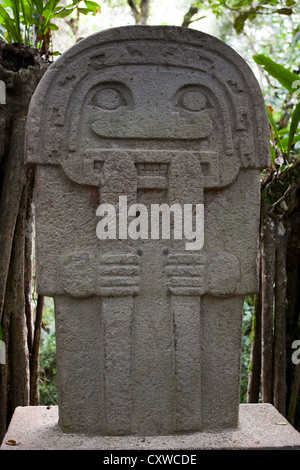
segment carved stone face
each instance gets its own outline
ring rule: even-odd
[[[207,80],[197,72],[183,72],[180,68],[146,65],[128,66],[113,67],[101,73],[101,81],[94,86],[88,91],[80,111],[79,132],[89,132],[89,139],[92,145],[103,145],[109,140],[114,140],[114,147],[131,147],[130,139],[134,139],[145,146],[148,139],[148,148],[154,149],[163,148],[173,147],[170,141],[182,142],[176,149],[185,149],[186,141],[197,141],[198,149],[200,141],[207,140],[212,133],[219,127],[216,121],[220,115],[220,107],[208,85]]]
[[[102,138],[123,139],[170,139],[185,140],[206,138],[211,134],[213,126],[211,115],[216,113],[209,100],[205,87],[196,84],[184,85],[185,80],[174,79],[174,71],[168,71],[152,70],[146,67],[135,70],[122,72],[122,82],[112,81],[104,81],[92,89],[93,96],[84,112],[89,113],[88,121],[94,133]]]
[[[62,164],[69,177],[77,182],[84,182],[94,185],[101,185],[101,172],[105,161],[112,156],[112,152],[118,152],[121,159],[125,152],[135,163],[139,176],[164,176],[168,165],[180,152],[191,151],[196,153],[203,166],[203,172],[207,178],[207,184],[218,185],[218,154],[232,152],[232,140],[230,128],[225,128],[229,118],[226,102],[221,93],[207,79],[201,71],[184,70],[178,67],[155,66],[147,64],[108,67],[98,73],[82,87],[70,126],[70,147],[72,151]],[[161,178],[156,184],[161,187]]]
[[[125,152],[139,169],[143,170],[142,165],[153,161],[163,166],[156,171],[164,171],[167,165],[182,152],[190,152],[198,158],[204,177],[205,188],[225,187],[233,182],[241,167],[261,167],[268,151],[259,134],[267,132],[266,126],[261,122],[260,107],[261,103],[257,101],[257,84],[250,79],[249,70],[242,66],[237,58],[229,59],[231,53],[220,44],[216,45],[207,37],[195,41],[193,34],[185,33],[189,39],[174,37],[172,29],[135,29],[137,36],[125,27],[116,38],[108,33],[109,40],[98,44],[93,37],[88,47],[81,41],[63,62],[59,60],[54,64],[47,84],[43,85],[46,103],[38,107],[43,111],[35,115],[31,125],[31,134],[38,134],[39,138],[28,141],[28,159],[34,163],[59,164],[73,182],[100,187],[103,163],[115,152],[118,158]]]

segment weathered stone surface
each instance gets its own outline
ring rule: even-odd
[[[72,434],[62,433],[57,424],[58,420],[58,407],[17,407],[9,428],[0,448],[2,450],[105,450],[132,451],[132,456],[143,459],[147,454],[135,455],[134,450],[152,451],[157,450],[165,450],[170,454],[183,452],[185,450],[260,450],[264,449],[271,450],[300,450],[300,435],[282,415],[270,404],[240,404],[239,422],[238,427],[220,432],[198,432],[186,434],[142,437],[138,436],[96,436],[80,434]],[[200,460],[203,455],[196,454]],[[11,446],[8,441],[16,444]],[[99,463],[99,455],[96,459]]]
[[[41,82],[31,104],[27,127],[27,162],[36,166],[37,279],[39,293],[54,297],[56,314],[59,403],[59,423],[63,431],[108,434],[165,434],[233,428],[238,424],[242,306],[244,295],[257,292],[257,253],[260,169],[268,164],[268,126],[261,92],[252,72],[242,58],[219,40],[199,32],[176,27],[123,27],[102,32],[80,41],[53,64]],[[100,203],[117,205],[120,196],[127,196],[128,205],[141,203],[150,210],[152,204],[204,204],[204,245],[195,251],[186,250],[186,238],[128,239],[121,234],[114,239],[101,240],[95,235],[98,221],[96,210]]]

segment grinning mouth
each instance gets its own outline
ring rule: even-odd
[[[60,162],[66,175],[76,183],[99,187],[109,178],[107,168],[115,174],[123,174],[123,181],[134,179],[138,188],[161,189],[168,189],[169,169],[175,161],[185,162],[191,160],[199,163],[201,174],[204,179],[206,188],[214,188],[229,184],[238,174],[239,166],[231,154],[223,154],[216,150],[196,149],[192,148],[184,149],[182,144],[172,147],[162,148],[152,145],[146,147],[132,148],[124,146],[124,148],[111,148],[95,147],[84,150],[70,151],[64,159]],[[230,167],[230,179],[222,181],[222,173],[220,165],[224,158],[234,163]],[[186,172],[184,165],[181,171]]]
[[[139,177],[147,176],[154,177],[166,177],[167,175],[168,167],[168,163],[162,163],[156,162],[152,163],[146,162],[144,163],[138,162],[135,164],[137,171],[137,173]]]
[[[198,159],[203,175],[206,179],[207,185],[213,187],[218,184],[219,174],[219,160],[217,152],[207,151],[203,151],[169,150],[158,150],[150,149],[146,150],[136,149],[124,149],[120,150],[112,149],[90,149],[85,151],[83,173],[87,175],[94,175],[94,180],[99,182],[106,162],[112,158],[119,162],[124,158],[131,160],[135,168],[137,180],[137,187],[143,188],[164,189],[168,188],[168,173],[171,165],[175,158],[184,158],[187,154]]]

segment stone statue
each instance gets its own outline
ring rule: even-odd
[[[80,41],[54,62],[39,84],[32,101],[28,118],[26,143],[28,164],[36,165],[36,189],[35,193],[37,286],[39,294],[54,297],[56,318],[59,424],[64,432],[87,432],[106,435],[154,435],[236,428],[238,424],[242,313],[245,295],[258,292],[257,251],[260,198],[260,172],[269,162],[269,131],[262,94],[253,73],[245,62],[234,50],[215,38],[197,31],[176,27],[130,26],[103,31]],[[99,239],[95,230],[100,219],[96,211],[100,204],[118,205],[120,198],[126,196],[127,206],[151,208],[152,204],[202,205],[204,209],[204,242],[200,249],[186,249],[186,238],[127,237],[126,224],[119,227],[116,238]],[[171,235],[175,222],[170,217]],[[137,210],[127,221],[139,216]]]

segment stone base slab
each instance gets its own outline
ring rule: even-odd
[[[214,433],[197,433],[160,436],[94,436],[79,434],[70,434],[62,433],[58,425],[58,406],[19,407],[16,409],[9,427],[0,449],[5,450],[147,450],[244,450],[263,449],[278,450],[293,449],[300,450],[300,433],[294,429],[288,421],[270,404],[241,404],[239,425],[238,429]]]

